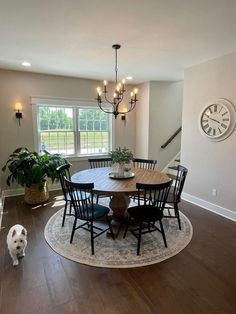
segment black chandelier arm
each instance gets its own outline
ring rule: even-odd
[[[113,109],[114,111],[116,107],[121,103],[123,99],[123,95],[120,96],[122,96],[121,98],[119,97],[113,98],[116,100],[113,100],[113,102],[108,99],[106,95],[108,93],[105,93],[105,97],[104,97],[106,101],[107,102],[113,106]]]
[[[127,109],[127,112],[124,113],[129,113],[130,112],[135,108],[136,104],[136,102],[139,100],[135,100],[135,101],[128,102],[130,103],[130,107],[128,111]]]
[[[106,96],[106,95],[105,93],[105,97],[104,97],[106,101],[107,102],[113,106],[114,109],[114,102],[110,101]]]
[[[98,103],[99,108],[104,112],[106,113],[113,114],[113,111],[109,111],[109,109],[107,110],[103,109],[101,105],[101,103]]]
[[[122,94],[118,95],[121,97],[115,98],[118,100],[116,105],[119,106],[119,105],[123,100],[124,95]]]

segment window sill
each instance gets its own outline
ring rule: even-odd
[[[89,158],[104,158],[109,157],[108,154],[97,154],[95,155],[89,155],[75,156],[71,156],[65,157],[67,160],[72,162],[73,161],[88,161]]]

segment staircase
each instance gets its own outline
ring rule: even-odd
[[[176,157],[175,159],[170,162],[164,170],[163,172],[167,174],[171,179],[175,180],[177,175],[178,167],[179,163],[180,165],[180,161],[179,157]]]

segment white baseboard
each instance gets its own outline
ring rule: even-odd
[[[233,221],[236,222],[236,211],[233,211],[217,205],[204,200],[197,197],[183,192],[181,196],[182,199],[199,206],[201,207],[217,214]]]

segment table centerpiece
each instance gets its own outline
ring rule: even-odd
[[[130,170],[130,163],[132,162],[133,158],[133,154],[130,150],[125,147],[123,148],[119,147],[109,152],[109,156],[111,157],[112,163],[112,164],[116,166],[116,171],[113,173],[114,177],[121,178],[125,178],[130,177],[127,175]]]

